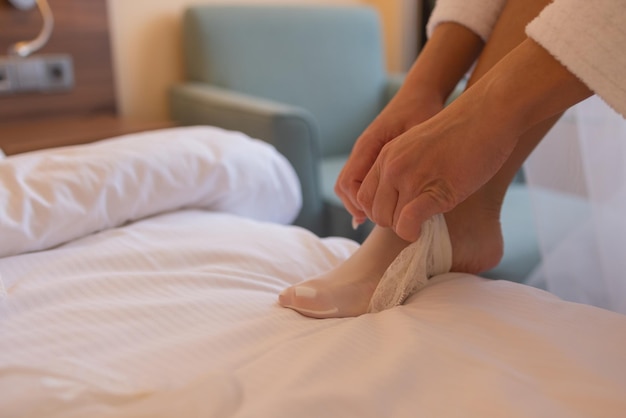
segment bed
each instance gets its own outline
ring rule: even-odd
[[[354,318],[319,320],[307,318],[276,304],[281,289],[329,269],[346,259],[359,245],[353,241],[336,237],[320,238],[305,229],[289,225],[302,205],[297,178],[288,162],[271,146],[236,132],[201,126],[159,130],[113,138],[92,144],[44,150],[3,158],[0,165],[0,417],[206,417],[626,417],[626,316],[587,305],[566,302],[542,290],[512,282],[456,273],[438,276],[402,306]]]

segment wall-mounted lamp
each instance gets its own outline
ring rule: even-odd
[[[37,37],[31,40],[18,42],[9,48],[9,55],[17,55],[21,57],[26,57],[43,47],[48,41],[52,33],[54,26],[54,17],[47,1],[48,0],[8,0],[15,7],[22,10],[29,10],[37,6],[43,18],[43,25],[41,30]]]
[[[8,0],[11,5],[21,10],[28,10],[38,7],[43,19],[43,26],[37,37],[31,40],[18,42],[10,46],[8,52],[8,57],[0,57],[0,94],[8,94],[37,91],[41,92],[64,91],[70,90],[73,86],[74,82],[73,65],[71,56],[64,54],[48,54],[29,57],[33,53],[45,46],[51,36],[54,26],[54,18],[47,0]]]

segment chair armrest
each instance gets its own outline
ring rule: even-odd
[[[323,205],[320,197],[319,174],[319,161],[320,157],[318,128],[314,117],[305,109],[247,95],[201,83],[185,83],[173,87],[170,91],[170,110],[172,118],[179,123],[187,125],[209,125],[242,132],[253,138],[264,140],[272,145],[287,158],[294,168],[300,181],[302,189],[303,207],[295,223],[319,234],[323,233]]]
[[[388,74],[386,85],[385,87],[384,102],[385,106],[395,95],[403,84],[407,74],[401,73]]]

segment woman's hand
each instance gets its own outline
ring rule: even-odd
[[[380,226],[393,228],[400,237],[409,242],[415,241],[419,236],[421,224],[432,215],[448,212],[472,194],[495,174],[509,156],[515,146],[519,132],[509,131],[487,121],[478,112],[471,112],[455,103],[434,117],[420,125],[414,127],[385,145],[363,182],[357,196],[359,204],[370,219]],[[469,109],[480,109],[479,104]]]
[[[346,164],[341,171],[335,186],[335,191],[342,201],[347,209],[353,216],[356,222],[361,223],[365,221],[366,215],[357,200],[357,194],[363,181],[375,162],[380,152],[386,144],[412,127],[428,119],[440,111],[443,107],[442,101],[424,94],[417,98],[405,99],[400,95],[393,100],[370,125],[357,140],[349,158]]]
[[[414,127],[385,145],[362,183],[357,196],[358,205],[368,217],[380,226],[393,228],[397,235],[408,241],[415,241],[419,236],[421,224],[435,214],[448,212],[492,178],[509,157],[522,133],[538,123],[563,111],[591,94],[590,90],[546,51],[532,40],[528,39],[512,51],[475,84],[449,106],[427,121]]]
[[[357,140],[349,159],[339,176],[334,190],[358,223],[365,221],[366,214],[357,199],[357,193],[365,177],[372,167],[380,152],[386,144],[412,127],[425,121],[439,112],[448,96],[477,57],[483,45],[479,37],[466,28],[456,23],[448,22],[438,25],[408,74],[401,89],[389,104]]]

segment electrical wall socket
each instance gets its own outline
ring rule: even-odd
[[[74,85],[74,81],[73,62],[71,56],[66,54],[38,54],[26,58],[14,57],[0,57],[0,95],[13,94],[25,92],[57,92],[68,91],[72,89]]]

